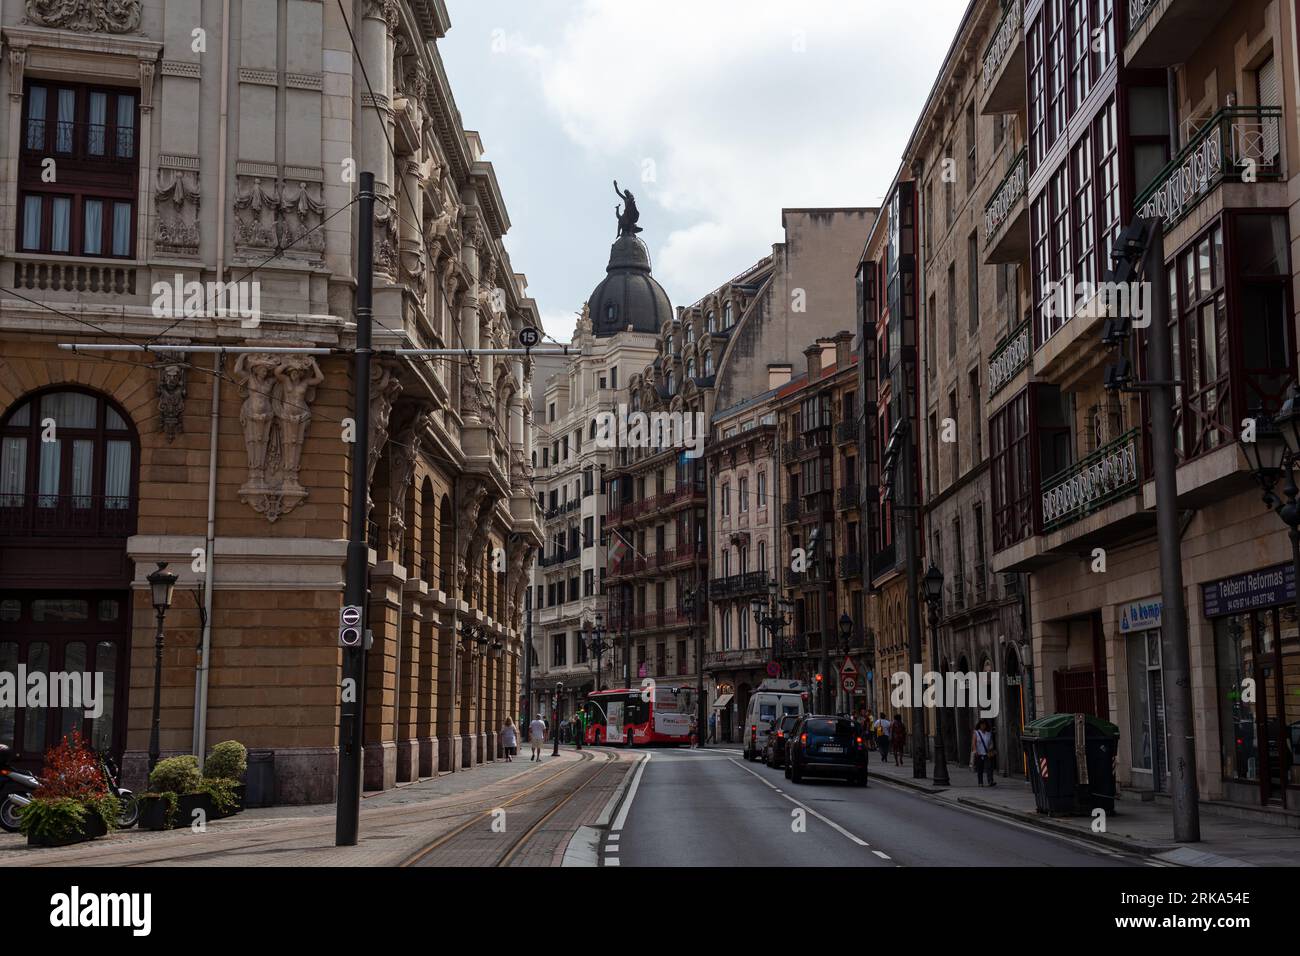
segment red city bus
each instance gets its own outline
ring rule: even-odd
[[[589,694],[584,706],[585,744],[600,744],[607,743],[637,746],[654,745],[690,745],[691,716],[680,709],[680,698],[677,688],[657,687],[632,690],[624,689],[604,690]]]

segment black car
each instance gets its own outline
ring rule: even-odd
[[[805,776],[826,776],[841,777],[860,786],[866,786],[868,778],[867,761],[867,748],[862,728],[851,718],[831,715],[806,715],[800,719],[788,738],[786,776],[795,783],[802,783]]]
[[[800,720],[800,716],[791,714],[783,716],[777,726],[768,734],[762,755],[762,762],[773,768],[781,767],[785,762],[789,737],[794,728]]]

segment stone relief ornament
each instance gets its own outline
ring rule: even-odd
[[[384,201],[375,203],[374,212],[375,223],[374,228],[373,261],[375,270],[392,277],[396,277],[398,242],[398,215],[394,198],[388,197]]]
[[[403,389],[393,365],[386,363],[373,363],[371,367],[369,422],[369,451],[367,477],[367,488],[372,485],[376,467],[387,443],[389,432],[389,422],[393,406]],[[368,506],[373,507],[373,499]]]
[[[26,19],[39,26],[74,30],[80,32],[100,32],[118,34],[132,33],[138,29],[141,19],[141,0],[26,0]]]
[[[480,367],[477,356],[470,355],[467,359],[461,375],[461,414],[462,418],[468,417],[479,418],[482,410]]]
[[[280,208],[280,183],[273,181],[267,186],[260,177],[250,177],[242,176],[237,178],[234,202],[235,242],[237,246],[260,249],[273,249],[279,246],[278,231],[278,220]]]
[[[415,468],[421,452],[422,434],[432,414],[430,406],[419,402],[404,417],[409,420],[400,428],[394,430],[397,436],[390,445],[389,477],[389,541],[400,541],[405,531],[405,504],[407,490],[413,479]]]
[[[239,356],[232,371],[233,377],[240,382],[244,399],[240,414],[248,460],[248,478],[240,490],[241,500],[272,522],[298,505],[309,494],[299,481],[302,452],[311,419],[310,403],[314,400],[316,387],[325,379],[313,356],[246,353]]]
[[[175,363],[158,364],[158,383],[156,389],[158,401],[160,428],[169,443],[173,441],[177,434],[183,433],[183,417],[185,400],[187,396],[186,369],[183,364]]]
[[[157,215],[155,238],[158,251],[196,256],[199,252],[200,230],[199,223],[200,189],[198,173],[190,170],[159,168],[156,175],[154,198]]]
[[[243,248],[319,254],[325,250],[325,235],[318,229],[324,218],[325,204],[321,195],[321,184],[300,181],[295,185],[276,180],[267,183],[260,177],[239,176],[237,180],[234,200],[235,236],[236,245]]]

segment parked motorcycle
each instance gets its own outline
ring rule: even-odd
[[[0,744],[0,827],[7,832],[18,832],[20,824],[20,809],[30,803],[34,792],[40,785],[39,779],[32,774],[12,768],[10,764],[13,756],[11,749],[7,745]]]
[[[119,817],[119,829],[126,829],[135,826],[139,818],[139,808],[137,799],[132,791],[118,787],[118,768],[107,756],[101,755],[100,759],[102,772],[107,786],[111,794],[117,798],[121,806],[121,813]]]

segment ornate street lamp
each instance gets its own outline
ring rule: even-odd
[[[1296,613],[1300,617],[1300,490],[1297,486],[1294,468],[1300,459],[1300,391],[1293,382],[1277,416],[1271,417],[1257,413],[1255,417],[1255,442],[1243,442],[1249,462],[1263,490],[1263,501],[1287,526],[1292,549],[1293,570],[1296,582]],[[1283,484],[1280,495],[1275,491],[1280,480]]]
[[[932,560],[923,580],[923,588],[930,615],[931,633],[931,653],[932,665],[938,673],[939,649],[939,637],[938,626],[941,613],[944,579],[944,575]],[[943,714],[943,688],[940,686],[939,705],[936,709],[935,720],[935,750],[933,783],[937,786],[946,786],[950,785],[946,764],[946,751],[944,739]]]
[[[563,682],[557,682],[552,698],[552,716],[553,756],[559,756],[559,727],[558,708],[560,697],[564,690],[564,686]]]
[[[601,689],[602,658],[605,651],[611,649],[612,644],[605,639],[606,632],[601,614],[596,613],[594,626],[588,624],[587,635],[585,640],[589,653],[595,657],[595,670],[596,678],[595,689],[598,693]]]
[[[171,605],[175,586],[178,579],[177,574],[168,570],[168,563],[159,561],[155,571],[146,576],[152,590],[152,602],[157,614],[157,627],[155,641],[154,685],[148,768],[151,773],[159,761],[160,753],[160,699],[164,637],[164,620],[166,612]]]

